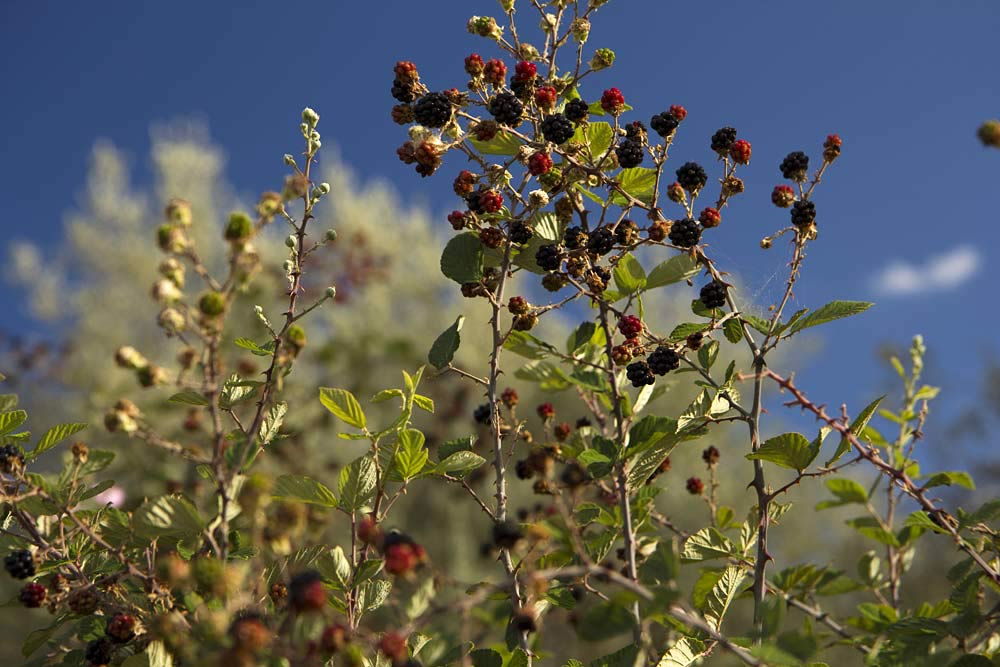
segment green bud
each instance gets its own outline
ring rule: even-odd
[[[487,17],[473,16],[469,21],[467,25],[468,32],[484,37],[495,39],[502,38],[503,30],[492,17]]]
[[[330,183],[325,182],[319,183],[318,190],[324,195],[329,193],[331,189]]]
[[[183,199],[175,198],[169,201],[165,211],[165,218],[169,223],[184,226],[189,226],[192,222],[192,213],[190,203]]]
[[[333,242],[337,239],[338,235],[337,231],[333,229],[330,229],[326,231],[324,239],[328,242]]]
[[[511,13],[514,9],[514,4],[515,4],[514,0],[499,0],[499,3],[502,9],[505,13]]]
[[[164,278],[155,282],[152,288],[151,293],[152,298],[159,303],[167,304],[176,302],[181,299],[183,295],[176,283],[168,279]]]
[[[249,239],[253,235],[254,227],[252,219],[246,213],[237,211],[230,214],[224,234],[224,238],[228,241],[233,242],[243,242]]]
[[[297,244],[297,238],[293,235],[289,235],[285,241],[285,245],[289,248],[294,249]]]
[[[157,229],[157,244],[162,251],[170,253],[177,253],[182,252],[187,246],[187,240],[182,228],[176,225],[170,223],[161,225]]]
[[[325,291],[325,295],[328,299],[332,299],[336,297],[336,288],[333,286],[328,286]]]
[[[616,56],[615,52],[610,49],[604,48],[596,50],[590,62],[590,68],[595,71],[606,69],[612,66],[614,63]]]
[[[224,295],[218,292],[210,291],[202,295],[198,304],[200,312],[207,317],[216,317],[222,314],[225,310],[226,304]]]
[[[285,154],[283,157],[284,164],[287,166],[294,166],[296,163],[294,157],[290,154]]]
[[[186,327],[186,319],[181,312],[174,308],[168,307],[161,311],[158,317],[158,325],[168,333],[175,333],[183,331]]]
[[[160,367],[151,364],[136,370],[136,376],[141,386],[145,388],[166,384],[169,378],[166,370]]]

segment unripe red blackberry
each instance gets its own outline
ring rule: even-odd
[[[25,607],[32,608],[39,608],[44,603],[47,593],[46,587],[40,583],[36,582],[32,582],[25,585],[21,590],[19,594],[19,600]]]
[[[393,663],[404,660],[408,657],[408,651],[406,638],[401,634],[394,632],[386,632],[379,641],[378,647],[379,651],[389,659]]]
[[[720,451],[714,446],[710,446],[704,450],[702,454],[702,458],[705,463],[710,466],[717,464],[720,458]]]
[[[126,643],[135,637],[136,620],[132,615],[120,613],[112,617],[106,624],[105,635],[113,642],[122,644]]]
[[[279,582],[275,582],[271,587],[269,591],[269,597],[274,605],[277,607],[283,606],[288,597],[288,588],[286,584]]]
[[[547,173],[553,168],[553,161],[548,152],[540,151],[531,155],[528,161],[528,170],[532,175],[537,176]]]
[[[556,439],[561,442],[565,441],[570,435],[572,431],[572,428],[569,423],[565,422],[554,427],[553,432]]]
[[[569,140],[574,134],[575,130],[572,122],[564,115],[560,113],[548,115],[541,123],[540,129],[545,139],[550,142],[557,144],[562,144]]]
[[[703,481],[697,477],[690,477],[686,482],[686,490],[692,495],[701,495],[704,491],[705,486]]]
[[[842,141],[837,134],[828,135],[823,145],[824,148],[823,155],[825,162],[832,162],[840,155],[841,151]]]
[[[815,204],[809,200],[798,200],[792,205],[791,216],[792,223],[797,227],[803,227],[807,226],[815,221],[816,213]]]
[[[469,210],[478,215],[486,213],[495,213],[501,210],[503,206],[503,196],[496,190],[489,189],[485,190],[478,190],[469,195],[466,200]]]
[[[323,631],[320,638],[320,649],[327,655],[331,655],[343,649],[350,641],[350,629],[340,623],[328,625]]]
[[[669,109],[669,113],[675,117],[678,121],[682,121],[686,118],[687,114],[687,110],[683,106],[679,105],[672,105]]]
[[[737,139],[737,131],[735,128],[726,126],[716,131],[711,138],[711,149],[717,153],[721,157],[727,155],[730,149]]]
[[[586,120],[589,116],[589,106],[583,99],[574,99],[567,102],[564,108],[564,114],[566,118],[575,123],[580,123]]]
[[[664,346],[658,346],[654,352],[650,353],[647,358],[647,363],[650,369],[654,374],[662,376],[673,370],[677,369],[679,365],[679,356],[672,348]]]
[[[554,418],[555,414],[554,406],[550,402],[545,402],[537,406],[536,412],[541,419],[547,421]]]
[[[416,149],[412,142],[408,141],[396,149],[397,157],[405,164],[412,164],[417,161],[415,153]]]
[[[515,408],[519,401],[519,397],[516,391],[512,388],[506,388],[501,395],[501,402],[509,409]]]
[[[290,580],[288,587],[290,604],[296,612],[312,612],[324,610],[327,603],[327,593],[320,574],[312,570],[308,570],[298,574]]]
[[[506,64],[502,61],[498,59],[491,59],[484,64],[483,75],[485,82],[501,87],[506,79],[507,69]]]
[[[796,151],[789,154],[784,158],[779,167],[783,176],[788,179],[797,182],[804,182],[807,178],[809,159],[805,153],[800,151]]]
[[[796,197],[794,191],[791,186],[785,185],[778,185],[774,187],[771,196],[771,200],[774,205],[783,208],[789,208],[794,202]]]
[[[480,55],[476,53],[473,53],[465,58],[464,63],[465,70],[472,78],[477,78],[483,75],[485,68],[485,64]]]
[[[710,310],[723,307],[726,303],[727,288],[725,284],[714,279],[713,281],[703,286],[700,292],[700,301],[705,307]]]
[[[619,89],[613,87],[603,92],[600,103],[602,108],[605,112],[615,116],[619,115],[624,110],[625,102],[623,95]]]
[[[698,220],[704,228],[713,228],[719,226],[721,220],[721,216],[718,210],[712,207],[707,207],[700,212]]]
[[[558,94],[555,88],[550,86],[542,86],[535,91],[534,98],[536,106],[543,111],[550,111],[555,108],[558,98]]]
[[[650,127],[660,136],[664,138],[668,137],[673,134],[681,121],[675,115],[669,112],[663,112],[653,116],[650,120]]]
[[[507,520],[493,524],[493,544],[500,549],[513,549],[524,537],[524,533],[519,524],[513,521]]]
[[[510,224],[508,230],[508,236],[511,242],[518,244],[525,244],[529,242],[533,235],[532,228],[521,221],[515,221]]]
[[[447,124],[452,115],[452,105],[447,95],[439,92],[430,92],[418,99],[413,106],[413,111],[416,122],[427,127],[440,128]]]
[[[253,612],[244,612],[234,620],[229,629],[229,634],[236,649],[253,654],[261,652],[271,643],[272,633],[265,623],[263,618],[258,614]]]
[[[508,309],[512,314],[517,315],[527,313],[531,308],[530,303],[522,296],[512,296],[508,302]]]
[[[478,179],[476,174],[467,170],[461,170],[453,182],[453,189],[456,195],[460,197],[465,198],[473,192]]]
[[[513,317],[512,328],[517,331],[529,331],[537,325],[539,319],[537,314],[533,313],[528,313]]]
[[[414,117],[413,110],[411,106],[407,104],[397,104],[392,107],[391,112],[391,116],[394,122],[400,125],[404,125],[414,122]]]
[[[655,378],[647,362],[643,361],[636,361],[626,366],[626,376],[634,388],[640,388],[646,385],[651,385],[655,383]]]
[[[514,78],[520,80],[527,80],[534,79],[537,74],[537,67],[534,63],[523,60],[515,64],[515,71]]]
[[[479,236],[480,240],[485,247],[493,249],[499,248],[502,244],[504,240],[503,232],[499,229],[494,227],[485,227],[480,231]]]
[[[84,659],[91,665],[95,667],[109,665],[111,661],[114,650],[113,644],[106,638],[101,638],[92,640],[87,644],[84,655]]]
[[[587,243],[587,250],[592,253],[598,255],[604,255],[610,252],[614,248],[615,238],[613,232],[606,227],[603,227],[590,234]]]
[[[684,190],[680,183],[674,182],[667,187],[667,195],[670,200],[676,203],[681,203],[685,201],[686,197]]]
[[[496,94],[489,102],[487,107],[489,112],[498,123],[516,128],[521,122],[523,111],[523,103],[512,93],[507,91],[503,91]]]
[[[615,346],[612,348],[611,357],[615,365],[622,366],[630,362],[633,357],[632,347],[628,345],[624,344]]]
[[[416,81],[419,77],[418,72],[415,64],[410,61],[398,61],[395,65],[393,69],[394,74],[397,79],[403,80]]]
[[[374,517],[370,514],[365,516],[358,522],[357,531],[357,537],[364,543],[377,545],[381,539],[381,532]]]
[[[406,575],[416,568],[419,563],[419,559],[413,545],[406,542],[401,542],[388,545],[385,549],[385,571],[395,576]]]
[[[559,269],[563,255],[562,245],[554,244],[541,245],[536,252],[535,259],[540,268],[546,271],[554,271]]]
[[[485,403],[476,407],[473,412],[473,417],[474,421],[485,426],[489,426],[492,418],[492,409],[490,403]]]
[[[661,242],[667,238],[668,230],[667,224],[663,221],[655,221],[648,227],[647,234],[649,239],[656,242]]]
[[[623,168],[631,168],[638,167],[642,162],[644,158],[644,150],[640,141],[632,139],[625,139],[619,143],[615,150],[619,165]]]
[[[687,162],[676,170],[677,182],[687,191],[696,194],[702,189],[707,182],[707,175],[703,167],[694,162]]]
[[[454,210],[449,214],[447,218],[452,227],[457,231],[464,229],[467,223],[466,214],[458,210]]]
[[[643,330],[643,325],[641,320],[637,317],[633,315],[625,315],[619,320],[618,327],[622,334],[629,339],[637,337]]]
[[[638,235],[638,227],[635,222],[630,219],[623,219],[617,225],[614,232],[616,243],[623,245],[630,245],[635,241]]]
[[[4,560],[4,566],[6,570],[13,578],[21,580],[34,576],[36,570],[34,560],[30,551],[26,550],[17,550],[9,553]]]
[[[498,133],[500,129],[498,123],[490,119],[478,121],[470,130],[477,140],[483,142],[491,141]]]
[[[730,157],[738,164],[748,164],[752,153],[752,148],[750,142],[741,139],[738,140],[730,147],[729,152]]]
[[[673,245],[683,248],[689,248],[697,245],[701,237],[701,228],[697,222],[689,218],[683,218],[673,222],[668,237]]]

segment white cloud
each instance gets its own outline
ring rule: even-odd
[[[892,261],[875,279],[874,284],[883,294],[899,296],[913,295],[954,288],[972,278],[979,270],[983,263],[983,257],[979,250],[970,246],[960,246],[946,252],[929,258],[922,265],[899,260]]]

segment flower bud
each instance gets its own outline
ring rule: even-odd
[[[283,207],[283,198],[278,192],[268,191],[262,194],[257,205],[257,212],[262,218],[269,219],[279,212]]]
[[[585,18],[578,18],[571,23],[571,28],[574,38],[578,43],[582,44],[587,41],[591,28],[591,22]]]
[[[224,232],[224,238],[231,243],[238,244],[245,242],[253,235],[254,229],[254,225],[249,215],[243,212],[234,212],[230,214],[227,225]]]
[[[157,321],[160,327],[164,329],[169,334],[181,332],[186,328],[186,319],[182,313],[175,308],[169,307],[163,310],[159,313]]]
[[[549,195],[544,190],[538,189],[539,190],[534,190],[529,193],[529,206],[532,208],[541,208],[545,206],[549,203]]]
[[[149,364],[145,357],[134,348],[130,346],[124,346],[117,349],[115,356],[115,362],[120,367],[134,370]]]
[[[331,299],[336,298],[336,289],[333,285],[326,288],[325,293],[326,298]]]
[[[192,222],[192,213],[190,203],[182,199],[174,198],[169,201],[165,209],[165,219],[171,224],[183,226],[189,226]]]
[[[182,228],[178,226],[170,224],[165,224],[157,227],[157,242],[158,246],[162,251],[170,253],[179,253],[184,251],[188,245],[187,240]]]
[[[173,303],[181,299],[183,295],[181,291],[174,282],[168,279],[162,279],[155,282],[151,291],[151,295],[154,300],[160,303],[166,304]]]
[[[302,120],[308,125],[314,127],[318,124],[320,118],[318,113],[312,109],[307,106],[302,112]]]
[[[285,244],[288,248],[293,249],[297,246],[297,240],[294,235],[290,235],[285,239]]]
[[[216,317],[220,315],[225,311],[226,303],[223,294],[213,291],[204,293],[199,300],[198,306],[201,313],[208,317]]]
[[[335,229],[330,229],[326,231],[324,238],[328,242],[333,242],[337,239],[338,233]]]
[[[183,265],[175,258],[169,257],[162,261],[158,268],[160,275],[174,283],[179,288],[183,288],[184,284],[184,278],[185,270]]]

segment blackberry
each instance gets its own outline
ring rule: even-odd
[[[654,385],[655,379],[649,365],[644,361],[637,361],[630,364],[626,367],[626,374],[627,378],[635,388],[639,388],[645,385]]]
[[[508,231],[508,235],[511,242],[519,244],[527,244],[533,235],[532,229],[527,225],[520,221],[515,221],[510,224]]]
[[[703,451],[702,456],[703,461],[710,466],[717,464],[721,456],[719,450],[714,446],[710,446]]]
[[[686,490],[692,495],[701,495],[704,491],[705,486],[703,481],[697,477],[691,477],[686,482]]]
[[[607,287],[611,280],[612,275],[610,270],[604,267],[597,266],[586,272],[585,278],[587,283],[591,290],[597,293],[603,292]]]
[[[615,233],[616,241],[622,245],[629,245],[634,241],[638,234],[638,227],[636,223],[629,219],[624,219],[619,223],[615,229]]]
[[[38,608],[44,603],[47,591],[45,586],[37,582],[33,582],[25,585],[21,590],[19,594],[19,600],[25,607],[32,608]]]
[[[577,488],[587,483],[592,479],[583,466],[576,462],[569,462],[563,470],[560,476],[560,481],[569,488]]]
[[[647,136],[647,128],[639,121],[634,121],[628,124],[625,128],[627,139],[637,140],[641,142],[645,140]]]
[[[488,248],[495,249],[500,247],[505,239],[503,233],[500,229],[493,227],[486,227],[480,231],[479,238],[483,245]]]
[[[24,457],[23,452],[19,446],[14,444],[8,444],[0,447],[0,471],[7,474],[16,474],[22,470],[24,466]]]
[[[547,244],[539,247],[536,252],[535,259],[540,268],[547,271],[554,271],[559,269],[563,254],[563,248],[557,244]]]
[[[607,228],[602,228],[597,230],[589,236],[587,243],[587,250],[592,253],[599,255],[603,255],[609,253],[613,248],[615,241],[614,234]]]
[[[111,642],[105,638],[101,638],[90,641],[87,645],[85,652],[85,660],[91,665],[97,666],[110,664],[114,648]]]
[[[488,110],[498,123],[512,127],[515,127],[520,124],[523,111],[523,104],[513,93],[505,91],[497,94],[489,101]]]
[[[510,82],[510,88],[513,94],[521,101],[529,101],[533,96],[535,88],[535,77],[522,79],[514,77]]]
[[[636,139],[625,139],[616,147],[616,153],[619,164],[622,168],[630,168],[639,166],[642,163],[644,155],[643,147],[640,141]]]
[[[128,642],[135,637],[135,631],[136,621],[133,616],[119,613],[110,619],[106,625],[105,634],[112,642],[123,644]]]
[[[308,611],[318,611],[324,609],[327,603],[327,593],[320,574],[313,570],[308,570],[298,574],[291,579],[288,586],[291,606],[297,611],[301,612]]]
[[[653,116],[650,120],[650,127],[660,136],[665,138],[671,135],[679,125],[680,121],[672,112],[663,112]]]
[[[393,82],[391,93],[392,97],[402,103],[409,103],[416,99],[417,95],[414,80],[401,80],[397,78]]]
[[[791,217],[792,223],[798,227],[806,226],[815,221],[816,212],[815,205],[812,201],[806,200],[800,200],[793,203],[791,210]]]
[[[713,281],[703,286],[700,292],[700,302],[709,310],[723,307],[726,302],[727,288],[725,284],[714,279]]]
[[[582,99],[569,100],[565,106],[563,112],[566,118],[575,123],[580,123],[586,120],[589,115],[589,105]]]
[[[547,116],[541,123],[541,132],[546,140],[556,144],[562,144],[569,140],[574,134],[575,130],[572,122],[564,114],[558,113]]]
[[[452,109],[450,101],[444,93],[432,92],[423,96],[414,104],[413,109],[414,118],[418,123],[427,127],[436,128],[443,127],[451,119]]]
[[[711,149],[717,153],[722,157],[726,155],[737,139],[737,129],[727,126],[716,131],[711,138]]]
[[[807,178],[809,159],[805,152],[797,151],[789,154],[784,158],[779,167],[784,177],[792,181],[801,182],[805,181]]]
[[[676,170],[677,181],[687,192],[697,193],[707,182],[707,175],[703,167],[694,162],[687,162]]]
[[[564,240],[566,247],[570,249],[579,249],[586,246],[589,238],[587,232],[577,225],[573,227],[570,227],[566,230]]]
[[[658,346],[655,351],[649,354],[647,358],[647,362],[650,370],[657,375],[661,376],[679,367],[679,356],[672,348],[664,346]]]
[[[492,410],[489,403],[484,403],[475,408],[473,415],[475,421],[480,424],[488,426],[491,422]]]
[[[493,527],[493,542],[496,547],[503,549],[512,549],[518,542],[524,538],[524,533],[520,526],[515,522],[507,520],[501,522],[495,523]]]
[[[566,286],[569,282],[567,277],[561,274],[555,273],[550,273],[543,276],[541,283],[546,290],[550,292],[557,292]]]
[[[700,241],[701,235],[701,228],[697,222],[690,218],[684,218],[673,222],[668,237],[673,245],[684,248],[689,248],[694,246]]]
[[[517,477],[522,480],[526,480],[532,478],[534,474],[534,472],[527,460],[518,460],[515,465],[515,472]]]
[[[27,579],[35,574],[35,566],[33,558],[30,552],[26,550],[19,550],[9,553],[4,560],[4,566],[8,573],[15,579]]]

